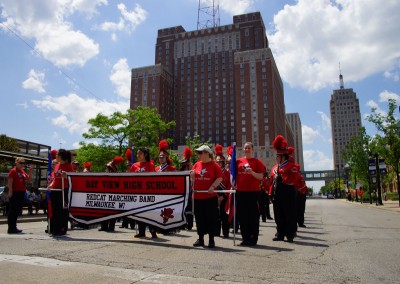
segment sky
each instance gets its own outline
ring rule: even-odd
[[[130,69],[153,65],[155,60],[155,47],[158,29],[181,25],[187,31],[197,30],[199,0],[149,0],[135,1],[115,0],[0,0],[0,100],[2,108],[0,115],[0,133],[15,138],[35,142],[56,148],[77,149],[79,141],[84,141],[82,134],[88,130],[87,121],[100,113],[109,115],[116,111],[124,112],[129,108],[130,88]],[[232,24],[234,15],[259,11],[263,18],[269,43],[284,85],[286,113],[299,112],[302,125],[305,170],[333,170],[333,164],[329,101],[334,89],[339,89],[339,73],[343,75],[345,88],[353,88],[359,99],[362,121],[369,135],[377,134],[376,128],[365,119],[373,107],[381,114],[387,113],[389,98],[395,99],[400,105],[400,0],[297,0],[219,0],[219,20],[221,26]],[[202,1],[201,7],[211,6],[213,0]],[[204,13],[200,13],[200,20],[206,19]]]

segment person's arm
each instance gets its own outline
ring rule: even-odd
[[[220,177],[216,179],[215,178],[214,182],[213,182],[208,190],[209,193],[213,193],[215,189],[216,188],[217,188],[222,181],[223,179],[223,177]]]

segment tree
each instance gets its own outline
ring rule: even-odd
[[[395,170],[396,176],[397,186],[397,190],[399,198],[399,207],[400,205],[400,177],[399,173],[400,155],[400,146],[399,125],[399,120],[395,116],[395,112],[398,107],[394,99],[389,99],[388,111],[387,115],[377,112],[377,108],[372,108],[371,111],[372,112],[367,118],[368,121],[374,123],[376,127],[379,132],[383,133],[384,136],[376,136],[378,147],[378,152],[381,157],[385,159],[385,163]]]
[[[96,145],[92,143],[87,144],[83,142],[80,142],[80,147],[77,151],[77,159],[82,166],[86,162],[91,162],[91,172],[103,172],[107,163],[111,161],[115,156],[119,156],[119,150],[117,147],[110,145]],[[121,171],[126,171],[126,165],[121,165]]]
[[[129,142],[136,148],[141,146],[145,146],[149,148],[152,157],[158,154],[158,143],[162,136],[171,128],[176,125],[174,121],[168,122],[163,121],[155,108],[140,106],[134,110],[128,109],[126,113],[116,112],[108,117],[100,113],[94,118],[87,121],[91,126],[87,133],[82,134],[85,139],[101,139],[101,146],[97,146],[93,144],[86,144],[82,142],[83,149],[78,150],[78,161],[85,160],[93,160],[96,168],[96,163],[102,161],[100,166],[105,167],[104,161],[106,157],[108,162],[117,155],[124,156],[127,147]],[[101,158],[97,157],[99,151],[107,156]],[[106,151],[110,152],[106,155]],[[96,155],[92,158],[92,154]]]
[[[0,150],[11,152],[19,153],[20,151],[20,149],[18,147],[16,139],[5,136],[7,135],[1,134],[0,137]]]
[[[365,184],[369,184],[369,170],[368,161],[370,157],[372,157],[370,146],[371,142],[371,136],[367,135],[364,127],[362,127],[359,132],[357,136],[351,138],[349,142],[346,144],[345,149],[343,153],[343,157],[351,169],[351,175],[357,177],[357,180],[361,181]]]

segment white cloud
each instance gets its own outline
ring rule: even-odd
[[[302,125],[302,140],[304,144],[313,144],[315,139],[319,136],[319,132],[306,125]]]
[[[318,111],[316,112],[320,115],[322,123],[322,130],[325,131],[330,131],[331,129],[331,121],[329,117],[323,112],[322,111]]]
[[[78,95],[71,93],[66,96],[54,97],[47,96],[41,100],[32,100],[32,102],[36,107],[48,111],[56,112],[56,116],[51,118],[52,124],[61,128],[67,129],[71,133],[81,134],[87,131],[89,126],[87,123],[90,118],[94,118],[99,113],[106,115],[110,115],[117,111],[125,112],[129,107],[129,101],[114,102],[98,101],[94,99],[78,97]]]
[[[323,152],[319,151],[311,150],[305,150],[303,153],[304,162],[306,171],[313,171],[318,170],[316,171],[327,170],[332,170],[333,168],[333,160],[326,156]]]
[[[1,16],[5,19],[4,24],[23,38],[32,39],[36,42],[34,46],[36,52],[57,66],[62,67],[74,65],[82,66],[90,59],[99,53],[99,45],[80,31],[74,30],[72,24],[63,19],[75,9],[81,8],[85,6],[86,1],[74,1],[72,2],[64,0],[54,1],[44,1],[4,0],[1,5],[2,9]],[[96,1],[97,5],[104,1]],[[75,3],[75,7],[70,6]]]
[[[128,11],[126,7],[123,3],[119,3],[117,7],[121,14],[121,16],[118,22],[106,21],[96,28],[105,31],[113,31],[111,32],[120,31],[124,31],[129,33],[135,30],[137,26],[146,20],[148,13],[137,3],[133,11]],[[116,41],[116,37],[115,33],[112,33],[112,40]]]
[[[225,0],[220,0],[219,3],[219,7],[220,9],[225,11],[230,14],[235,15],[242,14],[250,11],[254,6],[255,0],[243,0],[239,1]],[[208,3],[209,3],[209,1],[203,1],[201,2]]]
[[[32,69],[31,69],[28,75],[28,78],[22,83],[22,87],[25,89],[30,89],[35,91],[39,93],[44,93],[46,92],[44,88],[44,86],[47,84],[44,82],[45,76],[46,75],[42,72],[38,72]]]
[[[389,71],[385,71],[384,74],[385,77],[394,81],[394,82],[398,82],[400,78],[399,72],[395,71],[391,72]]]
[[[380,1],[370,0],[361,1],[355,0],[339,0],[335,1],[321,0],[299,0],[293,5],[285,5],[281,11],[274,16],[274,30],[268,35],[269,41],[281,75],[284,80],[293,87],[300,87],[311,91],[315,91],[333,84],[338,84],[338,78],[339,72],[338,63],[341,63],[342,73],[347,81],[357,81],[374,74],[388,71],[393,72],[393,68],[398,68],[398,62],[400,55],[400,35],[398,29],[400,1],[388,1],[383,5]]]
[[[398,94],[390,92],[386,90],[379,94],[380,102],[388,102],[390,98],[391,99],[395,100],[398,103],[400,103],[400,96]]]
[[[130,97],[131,74],[130,69],[127,63],[127,59],[123,57],[123,59],[118,60],[118,62],[113,66],[110,77],[111,82],[116,86],[116,93],[121,97],[129,99]]]
[[[109,1],[105,0],[72,0],[71,4],[69,6],[73,9],[87,14],[90,16],[97,13],[97,6],[103,5],[107,5]]]

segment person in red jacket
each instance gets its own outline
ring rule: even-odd
[[[29,169],[27,174],[23,169],[25,165],[25,159],[21,157],[17,157],[15,161],[16,166],[9,171],[8,176],[8,184],[9,210],[7,222],[8,222],[8,234],[17,234],[23,231],[17,228],[17,220],[23,206],[23,203],[26,190],[26,182],[31,181],[32,165]]]
[[[298,178],[299,173],[293,162],[289,162],[289,155],[287,142],[283,136],[278,135],[274,140],[272,145],[276,151],[276,158],[277,164],[271,168],[270,176],[273,180],[271,187],[270,193],[272,193],[274,197],[273,208],[277,232],[272,241],[283,241],[285,236],[286,236],[288,242],[293,242],[297,230],[296,207],[296,194],[295,183]]]
[[[155,168],[155,171],[158,172],[163,172],[176,171],[176,168],[172,165],[172,161],[169,157],[169,154],[167,150],[169,145],[168,146],[168,142],[165,140],[161,140],[159,144],[159,153],[158,157],[160,165]]]
[[[51,206],[52,216],[50,220],[50,229],[49,233],[55,236],[60,236],[65,235],[68,229],[68,220],[69,216],[68,207],[68,188],[69,188],[67,176],[66,172],[75,172],[71,163],[71,152],[64,149],[59,149],[57,153],[56,159],[58,163],[55,167],[54,172],[54,178],[48,188],[51,192],[50,198],[51,200]]]
[[[190,174],[193,181],[194,212],[199,239],[192,245],[196,247],[204,246],[204,235],[209,234],[209,241],[208,248],[215,248],[215,242],[214,237],[217,229],[218,211],[218,199],[217,194],[213,191],[217,189],[223,178],[222,172],[220,167],[213,159],[213,153],[209,146],[203,145],[195,150],[199,158],[199,160],[194,165]],[[195,192],[197,191],[207,191],[205,192]]]
[[[254,148],[252,142],[246,142],[243,147],[245,156],[236,160],[237,174],[236,179],[237,215],[240,226],[240,230],[242,237],[242,241],[240,245],[245,246],[253,246],[257,245],[259,232],[259,222],[260,214],[258,206],[258,202],[260,190],[260,183],[266,170],[265,166],[260,159],[255,157],[253,152]]]

